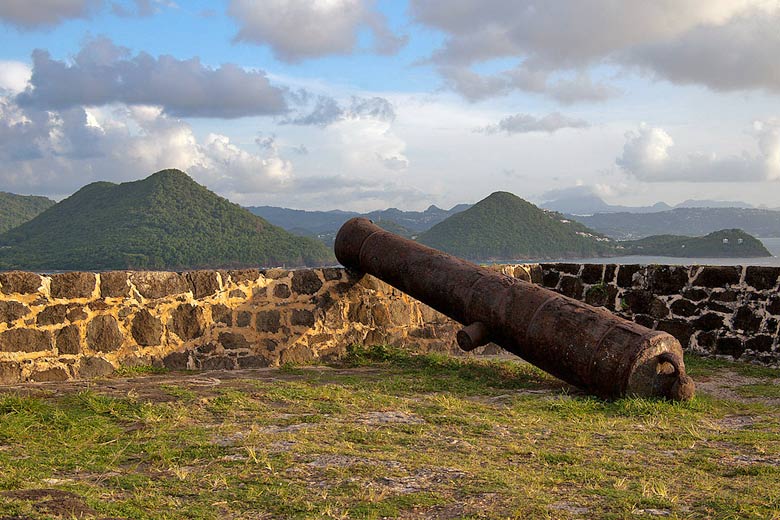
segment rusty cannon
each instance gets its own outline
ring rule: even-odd
[[[615,398],[625,396],[658,397],[685,401],[693,396],[695,387],[691,378],[686,375],[681,344],[668,333],[652,330],[617,316],[602,308],[594,307],[539,286],[474,264],[385,231],[364,218],[352,218],[341,227],[335,240],[335,254],[340,263],[348,268],[372,275],[460,323],[465,327],[457,333],[457,344],[467,352],[491,341],[562,380],[600,397]]]

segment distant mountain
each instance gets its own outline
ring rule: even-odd
[[[465,211],[456,214],[437,224],[417,238],[420,242],[443,251],[475,261],[510,260],[534,258],[585,257],[603,255],[612,251],[611,241],[580,224],[566,219],[560,214],[543,210],[511,193],[497,191]]]
[[[4,192],[0,192],[0,233],[4,232],[30,220],[48,208],[55,204],[55,202],[45,197],[35,196],[25,196]]]
[[[471,206],[467,204],[460,204],[449,210],[445,210],[432,205],[424,211],[405,211],[394,208],[374,211],[363,214],[353,212],[337,210],[325,211],[308,211],[283,208],[269,206],[247,207],[249,211],[291,232],[295,230],[300,234],[317,237],[328,246],[332,245],[338,230],[345,221],[357,216],[362,216],[370,219],[382,227],[406,236],[412,236],[426,230],[450,216],[466,209]]]
[[[143,180],[119,184],[98,182],[87,185],[68,198],[54,205],[30,221],[0,235],[0,269],[60,270],[81,269],[85,270],[141,268],[170,269],[285,265],[292,266],[321,264],[333,261],[332,253],[317,240],[292,235],[206,189],[179,170],[162,170]]]
[[[692,237],[672,235],[657,235],[634,241],[624,241],[619,243],[618,250],[623,250],[625,255],[645,255],[656,256],[716,258],[753,257],[765,257],[772,256],[761,241],[739,229],[729,229],[711,233],[703,237]]]
[[[594,194],[573,194],[571,195],[542,203],[540,207],[550,210],[566,214],[577,215],[590,215],[598,213],[611,213],[622,212],[647,213],[665,211],[673,208],[662,201],[651,206],[634,207],[608,204],[602,199]]]
[[[689,199],[673,206],[676,208],[749,208],[747,209],[754,208],[754,206],[748,203],[740,201],[727,201],[705,200],[699,200]]]
[[[738,228],[758,237],[780,237],[780,211],[775,210],[742,208],[679,208],[675,210],[645,214],[625,213],[604,213],[587,216],[572,216],[570,217],[597,231],[618,240],[637,239],[652,235],[657,235],[673,233],[678,235],[701,236],[720,230]]]

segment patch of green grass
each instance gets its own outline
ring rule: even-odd
[[[710,358],[703,357],[695,354],[685,353],[685,364],[687,373],[693,377],[700,376],[709,376],[722,370],[726,369],[747,377],[766,378],[780,378],[780,369],[745,363],[728,361],[720,359]]]
[[[412,355],[390,347],[353,348],[346,364],[332,370],[299,368],[257,372],[255,379],[222,379],[218,386],[202,387],[151,377],[142,382],[158,401],[138,397],[134,381],[95,382],[87,392],[52,391],[37,397],[0,393],[0,492],[24,489],[57,489],[73,493],[101,517],[145,518],[253,518],[260,514],[278,518],[572,518],[631,518],[642,509],[660,509],[673,518],[777,518],[780,502],[776,461],[780,459],[780,418],[771,404],[755,400],[725,400],[703,395],[685,403],[632,398],[607,401],[570,392],[559,382],[524,363]],[[51,518],[38,501],[0,496],[0,517]],[[707,363],[699,364],[716,383],[729,386],[733,366]],[[732,388],[739,395],[764,396],[776,387],[770,383]],[[177,398],[159,402],[160,394]]]
[[[751,384],[742,386],[736,389],[739,394],[745,397],[756,398],[780,398],[780,384]]]

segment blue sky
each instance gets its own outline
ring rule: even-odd
[[[773,0],[566,0],[448,0],[256,0],[170,2],[153,0],[8,0],[0,6],[0,190],[63,198],[93,180],[130,181],[167,167],[181,168],[211,189],[241,204],[264,204],[310,209],[373,209],[392,206],[410,209],[474,202],[496,190],[509,190],[536,203],[565,194],[597,194],[612,203],[641,204],[711,198],[780,207],[780,61],[780,2]]]

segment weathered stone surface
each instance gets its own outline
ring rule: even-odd
[[[743,342],[739,337],[721,337],[717,340],[716,349],[717,353],[725,355],[730,355],[735,358],[739,358],[743,354],[745,349]]]
[[[590,305],[597,306],[606,306],[610,300],[610,293],[607,285],[600,284],[589,287],[585,292],[585,296],[584,301]]]
[[[230,270],[227,272],[230,278],[230,280],[237,284],[252,282],[259,279],[261,271],[257,269],[246,269],[242,270]]]
[[[673,314],[677,316],[688,317],[692,316],[697,313],[698,308],[695,304],[685,299],[681,299],[676,301],[671,304],[670,309]]]
[[[707,301],[709,302],[699,303],[698,308],[727,314],[733,312],[733,309],[726,305],[713,301]]]
[[[296,344],[282,351],[280,357],[280,362],[282,365],[287,364],[305,364],[311,362],[315,357],[311,349],[301,344]]]
[[[657,325],[656,329],[670,334],[676,338],[681,344],[685,348],[689,345],[691,337],[695,331],[691,324],[681,320],[660,320]]]
[[[214,356],[201,359],[200,362],[200,368],[203,370],[232,370],[237,368],[237,363],[234,358],[226,356]]]
[[[717,314],[711,313],[707,313],[697,318],[692,322],[697,330],[706,331],[710,331],[724,327],[724,321],[723,317]]]
[[[100,274],[100,294],[102,298],[125,298],[131,295],[131,289],[128,280],[128,272],[124,271],[112,271],[110,272],[105,272]]]
[[[586,284],[594,284],[601,283],[603,279],[604,266],[596,264],[588,264],[583,267],[581,276],[581,280]]]
[[[258,332],[266,332],[275,333],[279,331],[281,319],[280,311],[276,310],[271,310],[267,311],[261,311],[256,314],[256,328]]]
[[[736,302],[740,293],[732,289],[726,289],[728,290],[717,291],[713,291],[710,296],[710,300],[728,303]]]
[[[640,265],[627,264],[625,265],[620,265],[618,269],[617,280],[617,285],[622,288],[629,288],[633,287],[633,276],[640,271],[641,267]]]
[[[665,303],[660,299],[656,297],[649,291],[636,289],[638,290],[627,290],[623,298],[631,311],[638,314],[646,314],[658,319],[666,318],[669,314],[669,310]]]
[[[33,372],[30,376],[30,381],[41,382],[59,382],[69,380],[70,375],[66,369],[62,367],[54,367]]]
[[[577,299],[581,299],[583,294],[584,287],[582,282],[577,276],[564,275],[560,281],[559,292],[566,296]]]
[[[41,276],[33,273],[18,271],[11,271],[9,272],[0,273],[0,283],[3,294],[35,294],[41,286],[42,282]]]
[[[724,288],[730,285],[734,285],[739,283],[741,274],[741,268],[729,266],[705,266],[692,282],[693,285],[714,288],[720,287]]]
[[[292,279],[292,291],[299,294],[314,294],[322,287],[323,283],[318,276],[316,271],[307,269],[303,270],[294,271]]]
[[[555,288],[560,280],[561,276],[559,272],[549,269],[545,269],[543,272],[542,285],[548,288]]]
[[[615,277],[618,265],[614,264],[606,264],[604,267],[604,282],[609,284],[615,281]]]
[[[702,347],[713,351],[719,337],[719,333],[715,331],[703,331],[696,334],[697,343]]]
[[[68,309],[68,305],[64,304],[55,304],[44,309],[38,314],[36,324],[42,326],[57,324],[61,324],[65,322]]]
[[[26,328],[13,328],[0,333],[0,352],[37,352],[52,350],[52,336],[50,332]]]
[[[138,345],[145,346],[156,346],[161,344],[163,329],[163,325],[160,319],[154,316],[146,309],[141,309],[135,316],[132,321],[131,332],[133,338]]]
[[[294,309],[292,312],[290,324],[294,326],[313,326],[315,322],[314,314],[309,310],[303,309]]]
[[[657,295],[665,295],[680,294],[682,290],[688,282],[689,277],[688,268],[679,266],[654,266],[654,269],[648,269],[648,287],[650,291]]]
[[[559,272],[572,275],[576,275],[580,272],[581,264],[567,263],[556,263],[554,264],[548,264],[549,267]]]
[[[96,276],[94,273],[80,272],[69,272],[65,273],[55,274],[51,276],[51,296],[54,298],[88,298],[92,296],[96,285]]]
[[[101,352],[112,352],[118,350],[121,346],[124,340],[123,336],[114,317],[109,315],[97,315],[88,323],[86,340],[88,347],[94,351]]]
[[[772,290],[777,286],[780,275],[780,268],[776,267],[748,266],[750,267],[747,267],[745,280],[747,284],[758,290]]]
[[[274,279],[279,279],[287,277],[289,275],[289,271],[284,269],[278,268],[272,268],[263,271],[262,273],[266,278],[276,280]]]
[[[682,291],[683,297],[694,302],[697,302],[706,299],[708,295],[707,291],[701,289],[695,288],[687,288]]]
[[[268,292],[268,288],[264,286],[265,287],[257,287],[253,288],[252,293],[252,297],[253,301],[261,301],[266,299]]]
[[[199,337],[203,335],[203,308],[188,303],[180,305],[172,312],[169,327],[178,337],[185,341],[191,340]]]
[[[182,370],[190,368],[190,351],[183,351],[181,352],[172,352],[165,356],[162,361],[164,366],[165,367],[172,370]]]
[[[110,308],[111,306],[103,300],[96,300],[88,303],[87,305],[90,310],[95,311],[100,311],[105,310]]]
[[[236,318],[236,327],[249,327],[251,322],[252,314],[248,311],[238,311]]]
[[[70,325],[58,330],[55,334],[55,343],[59,354],[77,355],[81,354],[81,341],[79,328],[75,325]]]
[[[215,323],[220,323],[231,327],[233,322],[232,317],[232,310],[224,304],[218,304],[211,307],[212,318]]]
[[[16,301],[0,301],[0,323],[5,323],[9,325],[17,320],[26,316],[30,313],[30,309],[25,305]]]
[[[244,369],[257,368],[263,368],[267,367],[271,365],[271,360],[261,355],[251,355],[249,356],[239,357],[237,361],[240,368]]]
[[[638,324],[648,328],[653,328],[655,325],[655,319],[651,316],[644,314],[638,314],[634,316],[634,321]]]
[[[344,270],[339,268],[325,268],[321,270],[325,281],[332,281],[341,280],[344,272]]]
[[[732,321],[734,328],[741,330],[749,334],[753,334],[759,331],[762,321],[762,317],[756,314],[753,310],[746,306],[742,306],[737,310]]]
[[[202,299],[216,294],[220,289],[220,285],[217,272],[213,271],[193,271],[185,274],[195,299]]]
[[[88,316],[84,310],[83,306],[79,304],[70,304],[66,313],[66,318],[71,322],[84,321]]]
[[[0,385],[4,385],[15,384],[21,380],[21,368],[19,364],[14,362],[0,362]]]
[[[285,299],[291,297],[291,292],[289,286],[286,284],[277,284],[274,288],[273,294],[277,298]]]
[[[114,372],[114,366],[106,360],[100,357],[85,357],[80,362],[78,370],[78,374],[80,378],[88,379],[107,376]]]
[[[776,315],[780,315],[780,296],[775,296],[768,301],[767,307],[767,311],[771,314]]]
[[[179,273],[165,272],[132,272],[130,275],[130,280],[133,284],[140,295],[148,299],[156,299],[168,296],[186,293],[189,291],[189,285],[185,277]]]
[[[770,352],[775,340],[774,336],[768,335],[756,335],[748,338],[745,342],[745,348],[749,350],[760,352]]]
[[[224,348],[229,350],[242,349],[249,349],[251,345],[243,335],[239,333],[225,332],[219,333],[219,342]]]

